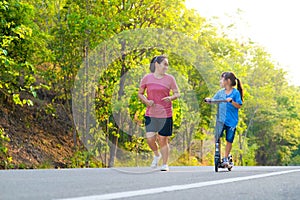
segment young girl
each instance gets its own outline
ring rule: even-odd
[[[169,169],[167,164],[169,155],[169,150],[168,139],[172,134],[172,128],[173,124],[172,115],[172,101],[176,99],[180,96],[176,82],[173,76],[166,73],[169,64],[166,56],[157,56],[152,59],[150,65],[150,69],[151,73],[147,74],[141,81],[138,96],[147,106],[145,117],[146,133],[147,141],[150,148],[151,148],[155,155],[151,165],[153,168],[157,167],[160,157],[161,157],[158,151],[158,147],[156,141],[158,139],[160,147],[160,151],[162,156],[163,162],[161,169],[161,171],[168,171]],[[170,91],[172,90],[173,94],[174,95],[170,96]],[[147,94],[147,97],[144,96],[145,90]]]
[[[225,166],[231,165],[234,163],[229,163],[230,152],[232,148],[232,144],[234,140],[236,129],[238,122],[238,110],[241,108],[243,100],[243,90],[241,81],[237,78],[234,73],[230,72],[225,72],[221,74],[220,84],[223,89],[222,89],[217,92],[213,98],[213,100],[226,100],[228,103],[221,103],[219,107],[219,116],[217,120],[219,123],[223,124],[223,128],[221,130],[221,138],[226,131],[226,140],[227,142],[225,150],[225,156],[222,160]],[[237,85],[237,89],[233,88]],[[209,103],[209,99],[207,98],[207,99]]]

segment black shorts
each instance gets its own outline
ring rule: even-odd
[[[145,115],[145,120],[146,132],[158,132],[159,135],[164,136],[171,136],[172,134],[173,121],[172,117],[166,118],[157,118],[146,116]]]

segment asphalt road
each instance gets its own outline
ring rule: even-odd
[[[213,172],[213,167],[170,167],[170,172],[150,171],[150,168],[129,168],[107,169],[77,169],[45,170],[20,170],[0,171],[0,200],[49,200],[59,199],[78,200],[121,199],[138,200],[167,199],[203,199],[207,200],[212,199],[240,199],[244,200],[251,199],[270,199],[295,200],[300,198],[300,167],[235,167],[231,173],[224,170],[218,173]]]

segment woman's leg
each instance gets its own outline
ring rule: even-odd
[[[146,135],[147,138],[147,142],[152,151],[154,152],[155,156],[159,157],[157,156],[159,156],[158,150],[158,146],[156,140],[157,142],[157,134],[154,132],[147,132]]]
[[[163,165],[167,165],[169,156],[169,151],[168,136],[164,136],[158,135],[158,138],[161,151],[163,161]]]

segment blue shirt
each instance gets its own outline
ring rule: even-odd
[[[223,122],[224,122],[226,126],[232,127],[236,127],[238,123],[238,109],[228,102],[229,103],[221,103],[219,106],[219,112],[218,121]],[[232,98],[233,101],[241,105],[242,105],[242,101],[241,99],[240,92],[235,88],[234,87],[231,93],[227,95],[224,89],[218,91],[213,98],[213,99],[220,100],[224,100],[228,98]]]
[[[221,103],[218,105],[218,109],[217,120],[222,123],[225,123],[226,117],[226,104],[228,103]],[[213,100],[226,100],[226,96],[225,89],[222,89],[220,90],[214,95]]]

